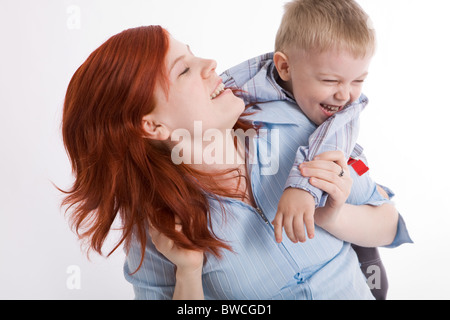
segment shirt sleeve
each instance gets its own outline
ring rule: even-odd
[[[394,205],[393,197],[395,196],[394,192],[389,188],[383,185],[376,183],[370,176],[369,171],[361,176],[359,176],[350,166],[350,173],[353,180],[352,190],[346,202],[355,205],[363,205],[380,206],[384,204],[390,204]],[[410,237],[404,220],[400,214],[399,216],[396,236],[392,243],[383,247],[388,248],[395,248],[406,243],[413,243]],[[381,187],[388,195],[387,199],[379,192],[377,186]],[[367,165],[367,160],[362,152],[358,157]]]
[[[138,270],[141,258],[140,245],[134,241],[128,252],[124,266],[124,273],[125,279],[133,285],[136,300],[171,300],[173,296],[176,281],[175,274],[175,266],[161,254],[157,250],[154,246],[149,236],[145,250],[145,254],[143,262]]]
[[[389,245],[383,247],[386,248],[394,248],[398,247],[403,244],[408,243],[414,243],[409,234],[404,220],[400,213],[399,212],[399,217],[396,236],[392,243]]]
[[[352,192],[346,202],[356,205],[363,205],[380,206],[387,203],[394,205],[392,199],[395,195],[393,191],[387,187],[376,183],[372,180],[369,174],[367,173],[362,176],[358,176],[355,172],[351,170],[353,181]],[[399,214],[396,236],[392,243],[386,246],[382,246],[385,248],[395,248],[406,243],[413,243],[413,242],[409,235],[406,224],[402,216]],[[379,186],[389,195],[387,200],[378,190],[377,186]],[[360,155],[366,162],[364,155]]]
[[[302,176],[298,167],[303,162],[310,161],[316,156],[324,152],[331,151],[342,151],[347,160],[355,148],[359,130],[359,115],[369,101],[363,94],[358,101],[356,101],[331,117],[318,127],[309,138],[308,146],[302,146],[298,149],[295,160],[285,185],[285,189],[291,187],[303,189],[311,193],[315,199],[316,207],[320,207],[324,206],[326,202],[327,194],[316,188],[309,183],[309,178]]]
[[[405,222],[403,218],[399,212],[396,236],[391,244],[382,247],[387,248],[394,248],[398,247],[403,244],[410,243],[414,243],[410,236]],[[385,199],[378,191],[375,191],[368,204],[377,206],[386,203],[392,203],[392,199],[395,195],[392,190],[385,186],[377,184],[386,191],[389,197],[389,200]]]

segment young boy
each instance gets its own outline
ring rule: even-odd
[[[227,71],[222,75],[226,86],[237,86],[245,92],[244,99],[248,103],[258,102],[261,109],[269,108],[270,102],[284,100],[288,103],[296,103],[303,113],[318,128],[309,137],[309,146],[300,146],[273,221],[276,242],[281,243],[283,226],[288,238],[294,242],[306,242],[305,229],[310,239],[314,237],[314,210],[326,204],[327,196],[320,189],[312,185],[307,177],[302,176],[308,168],[307,162],[326,151],[341,150],[354,168],[351,172],[342,170],[336,174],[339,178],[346,174],[351,174],[356,184],[351,188],[355,196],[350,195],[347,202],[355,204],[380,205],[388,201],[393,194],[372,182],[366,173],[368,169],[363,161],[362,148],[356,144],[359,122],[359,114],[367,104],[368,100],[361,92],[363,83],[367,75],[370,62],[375,50],[375,34],[369,23],[369,17],[354,0],[295,0],[286,4],[286,9],[276,38],[275,53],[263,55],[243,63]],[[377,248],[363,248],[354,246],[366,277],[372,274],[366,268],[373,265],[380,274],[379,282],[371,288],[376,299],[385,299],[387,290],[387,279]],[[405,228],[403,220],[399,216],[399,226],[396,238],[390,248],[405,242],[411,242]],[[369,186],[365,195],[360,195],[355,191],[360,185]]]

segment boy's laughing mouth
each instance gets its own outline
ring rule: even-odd
[[[328,116],[332,116],[334,114],[342,110],[344,106],[340,106],[330,105],[322,103],[320,103],[321,108],[324,113]]]

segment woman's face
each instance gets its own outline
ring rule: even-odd
[[[155,93],[156,107],[151,115],[154,120],[165,127],[170,133],[177,129],[186,129],[193,135],[195,123],[198,131],[199,122],[203,132],[209,128],[223,130],[232,128],[244,109],[244,102],[233,94],[231,90],[224,90],[222,80],[215,71],[216,65],[215,60],[207,60],[194,56],[188,46],[170,37],[169,48],[166,58],[166,64],[169,83],[167,94],[161,87],[157,88]]]

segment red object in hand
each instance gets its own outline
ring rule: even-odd
[[[350,158],[347,164],[353,167],[353,168],[358,175],[361,176],[366,173],[369,169],[362,160],[358,160],[351,158]]]

